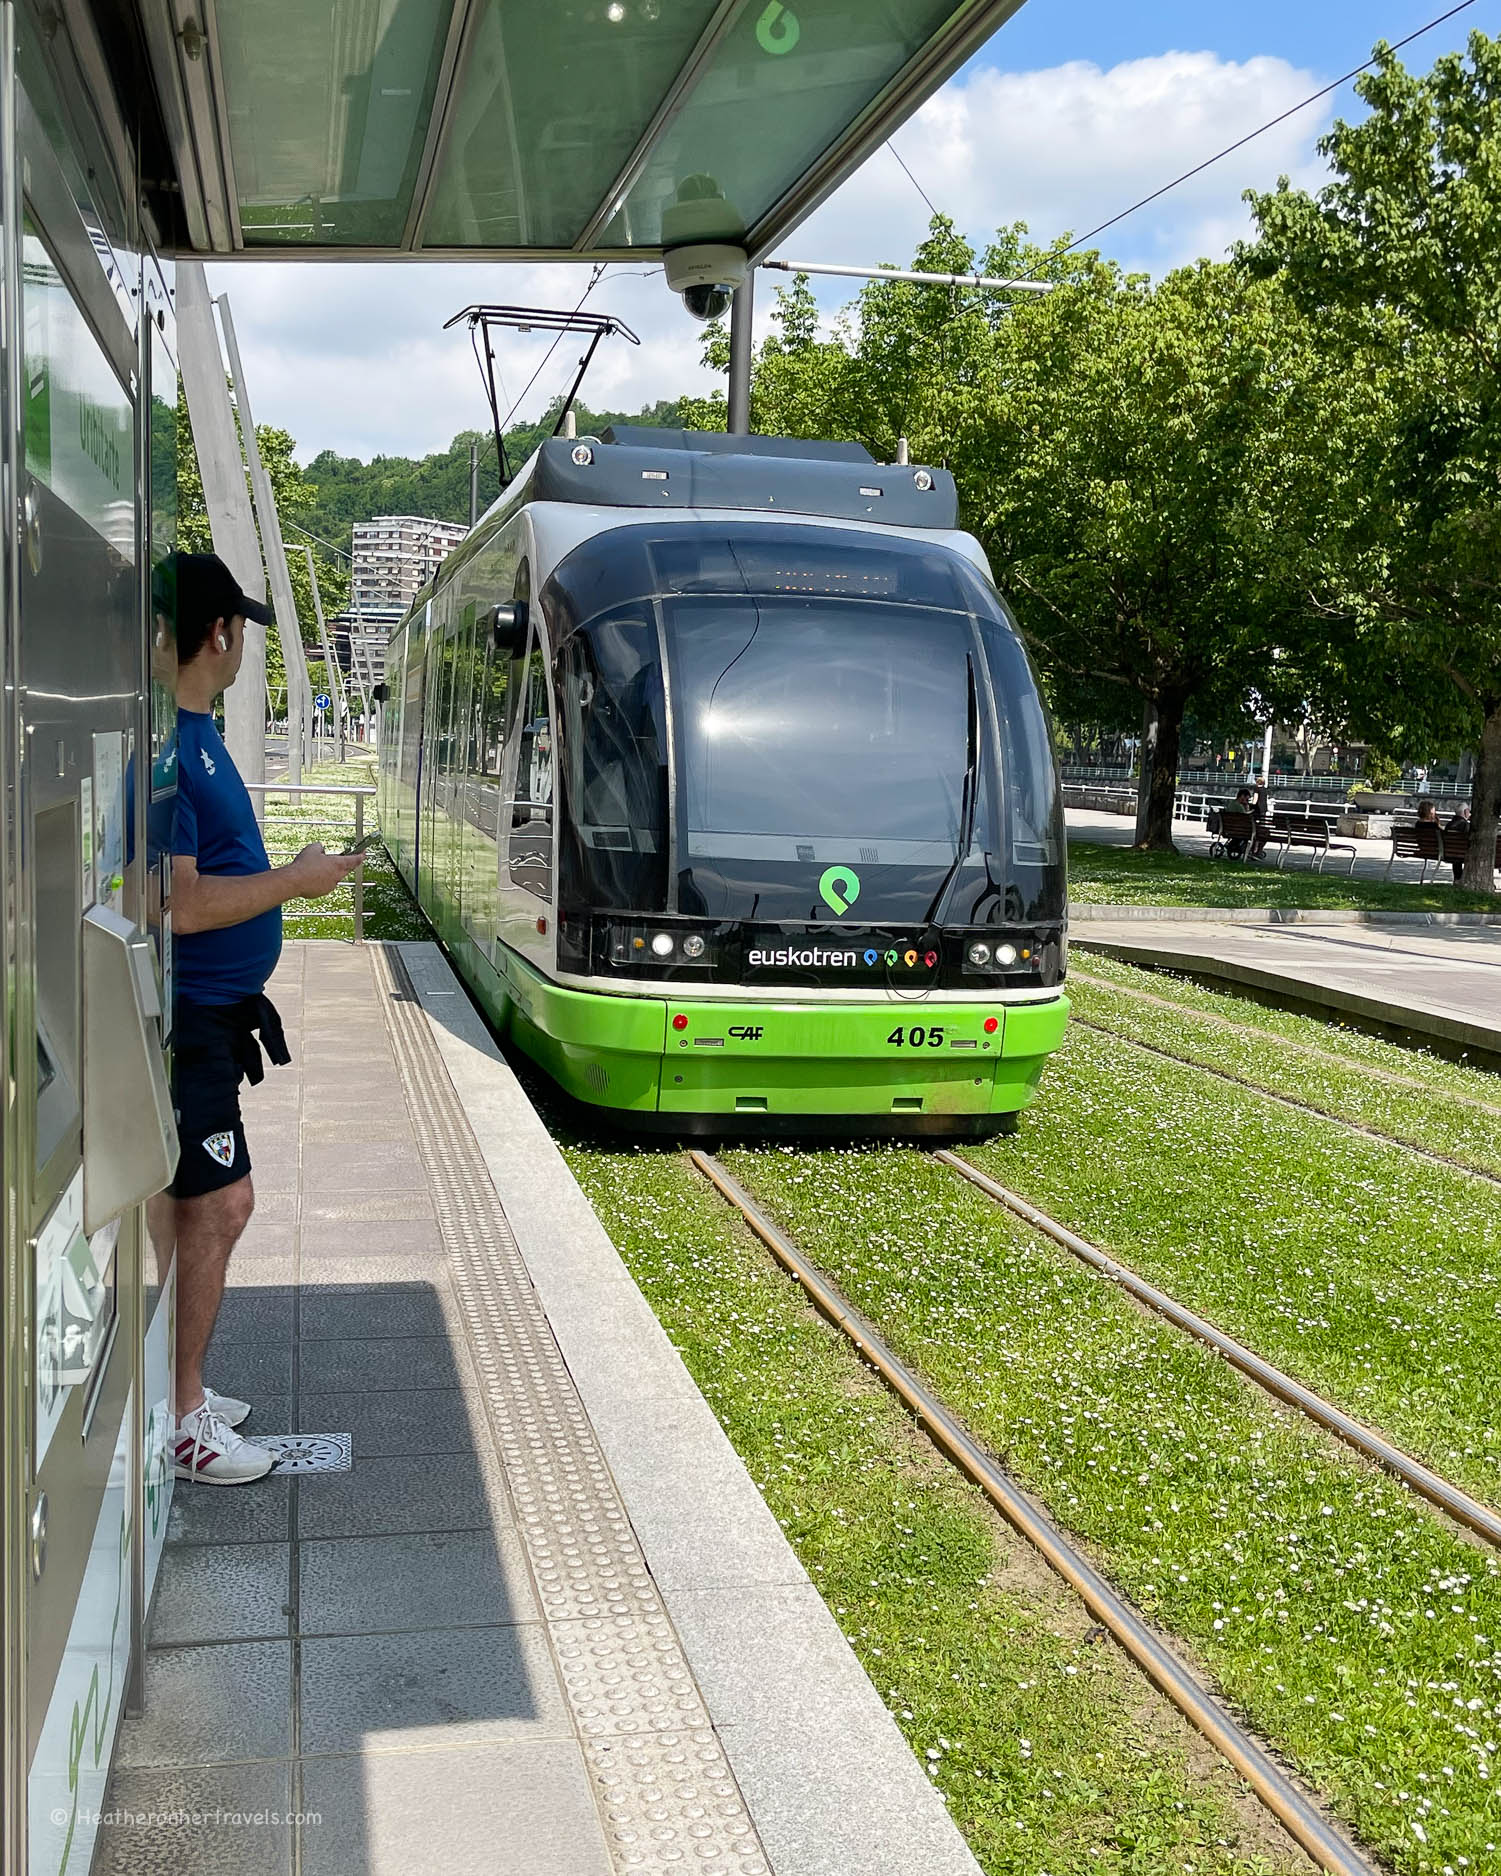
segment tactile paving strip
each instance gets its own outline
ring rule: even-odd
[[[674,1630],[651,1578],[608,1467],[551,1330],[401,958],[392,947],[368,948],[385,999],[392,1039],[495,1437],[569,1706],[580,1734],[614,1867],[626,1876],[771,1876],[769,1864]]]

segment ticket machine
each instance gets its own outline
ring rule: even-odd
[[[166,1448],[173,1300],[170,1206],[146,1204],[169,1181],[177,1154],[167,1072],[171,1036],[170,827],[173,794],[170,635],[158,633],[150,605],[151,567],[175,544],[177,379],[169,273],[153,255],[130,130],[96,84],[105,54],[79,9],[0,2],[0,269],[4,290],[0,431],[6,527],[0,566],[0,760],[6,811],[0,857],[0,937],[8,1050],[0,1053],[4,1193],[3,1306],[3,1794],[0,1861],[6,1876],[76,1876],[88,1868],[116,1731],[132,1689],[171,1494]]]

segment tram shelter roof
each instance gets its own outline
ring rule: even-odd
[[[740,243],[755,260],[773,248],[1021,6],[1021,0],[612,0],[127,0],[133,59],[148,68],[155,116],[148,138],[172,173],[147,187],[164,245],[178,253],[254,258],[650,259],[681,239]],[[691,206],[663,226],[681,199]]]

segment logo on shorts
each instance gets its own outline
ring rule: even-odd
[[[215,1161],[226,1168],[233,1165],[235,1157],[235,1138],[232,1131],[224,1131],[213,1134],[202,1141],[204,1148]]]
[[[206,750],[200,749],[200,758],[207,773],[212,777],[216,772],[216,765],[210,757]]]

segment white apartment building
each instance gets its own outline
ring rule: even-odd
[[[445,558],[468,534],[465,526],[425,517],[385,516],[354,524],[352,546],[352,608],[362,613],[367,609],[397,608],[400,613],[433,576]]]

